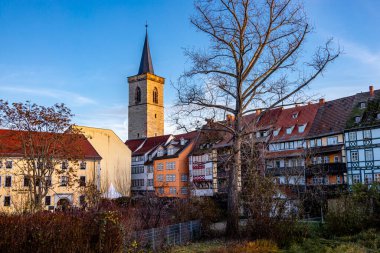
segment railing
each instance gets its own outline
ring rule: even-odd
[[[293,167],[284,167],[270,168],[266,168],[266,174],[269,175],[273,176],[290,175],[303,175],[305,167],[303,166],[295,166]]]
[[[326,164],[321,164],[309,165],[306,169],[306,176],[311,176],[320,174],[324,175],[329,174],[342,174],[347,172],[346,164],[344,163],[324,163]]]
[[[141,231],[135,232],[133,236],[137,243],[147,248],[151,248],[153,251],[158,252],[165,246],[170,245],[180,245],[185,244],[193,240],[200,238],[201,232],[201,224],[199,220],[195,220],[182,223],[176,224],[158,228],[154,228]]]

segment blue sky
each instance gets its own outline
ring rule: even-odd
[[[124,141],[127,136],[127,122],[128,90],[127,77],[136,74],[138,69],[145,32],[145,22],[149,22],[149,38],[155,73],[166,78],[165,103],[168,109],[172,103],[174,94],[169,82],[175,82],[186,66],[186,59],[183,54],[183,47],[207,47],[207,37],[195,31],[188,21],[193,10],[192,0],[140,0],[116,1],[48,0],[42,1],[0,0],[0,98],[12,101],[21,101],[30,100],[38,104],[49,105],[59,102],[64,102],[70,107],[75,115],[74,122],[79,124],[113,129]],[[373,84],[376,89],[380,88],[380,16],[377,12],[380,8],[380,0],[307,0],[305,8],[315,31],[308,39],[306,50],[311,50],[332,36],[345,52],[323,75],[311,85],[310,93],[317,93],[328,100],[368,90],[368,86]]]

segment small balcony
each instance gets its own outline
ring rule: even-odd
[[[284,167],[270,168],[266,168],[266,173],[267,175],[276,176],[287,176],[300,175],[304,175],[304,171],[305,167],[303,166],[294,166],[292,167]]]
[[[306,176],[308,177],[316,175],[328,175],[326,174],[332,175],[343,174],[347,172],[346,164],[341,162],[339,163],[334,163],[316,164],[308,165],[306,169]]]

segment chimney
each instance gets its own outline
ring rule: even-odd
[[[261,113],[261,109],[257,109],[256,112],[256,116],[260,115]]]
[[[371,98],[372,97],[374,97],[374,86],[370,85],[372,86],[369,86],[369,90]]]
[[[325,103],[325,99],[324,98],[320,98],[319,100],[319,104],[322,105]]]

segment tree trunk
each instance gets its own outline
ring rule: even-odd
[[[239,184],[239,178],[241,167],[241,137],[238,133],[234,138],[233,153],[233,157],[234,163],[229,172],[228,196],[228,213],[226,233],[227,237],[231,238],[235,238],[239,236]]]

